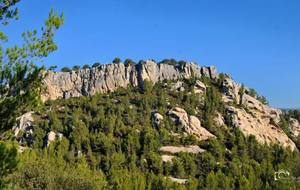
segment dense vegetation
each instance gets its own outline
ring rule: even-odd
[[[300,156],[298,152],[292,152],[276,145],[270,146],[258,144],[253,136],[246,137],[236,128],[230,126],[230,122],[224,127],[216,127],[212,119],[216,111],[222,112],[224,109],[220,97],[219,87],[210,83],[206,78],[201,79],[210,86],[203,98],[204,102],[198,96],[189,92],[195,80],[185,81],[185,92],[171,91],[171,80],[153,85],[146,81],[144,87],[131,87],[106,94],[100,94],[90,97],[73,98],[66,100],[49,101],[38,113],[36,117],[35,135],[33,142],[22,145],[32,147],[19,155],[19,164],[16,171],[6,178],[11,180],[12,187],[18,189],[150,189],[295,189],[299,188],[298,182],[292,180],[282,181],[274,181],[274,172],[280,169],[286,169],[296,176],[300,176]],[[173,136],[170,132],[182,134],[182,127],[170,120],[167,114],[168,110],[176,105],[201,118],[207,129],[219,137],[205,142],[198,142],[191,136]],[[191,145],[198,145],[207,151],[200,154],[179,153],[172,162],[163,163],[158,148],[164,145]],[[49,131],[64,134],[62,138],[46,146],[45,137]],[[165,119],[158,127],[152,121],[153,110],[161,113]],[[188,183],[184,185],[174,183],[164,176],[170,176],[188,179]]]

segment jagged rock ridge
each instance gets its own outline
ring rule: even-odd
[[[44,83],[47,90],[42,97],[43,100],[76,97],[93,95],[97,93],[103,93],[113,91],[120,87],[126,87],[129,85],[135,86],[142,85],[144,80],[148,80],[154,83],[165,80],[172,80],[184,78],[189,78],[193,76],[197,77],[206,76],[212,79],[217,78],[217,73],[215,67],[203,67],[191,62],[185,62],[185,64],[177,65],[163,64],[165,63],[158,64],[150,60],[142,61],[135,65],[126,65],[122,63],[101,65],[97,67],[88,69],[84,69],[76,71],[55,73],[50,71],[45,78]]]
[[[128,85],[137,86],[142,85],[146,79],[155,83],[159,81],[183,79],[188,79],[194,76],[198,78],[205,76],[214,81],[220,77],[217,73],[215,67],[203,67],[191,62],[186,62],[183,64],[172,65],[164,63],[158,64],[151,60],[146,60],[134,65],[126,65],[122,63],[101,65],[94,68],[68,72],[48,73],[44,81],[47,90],[42,96],[43,100],[76,97],[93,95],[97,93],[103,93],[113,91],[120,87],[127,87]],[[232,121],[235,127],[239,127],[242,132],[246,135],[254,135],[259,142],[268,144],[277,143],[292,149],[296,149],[295,143],[288,137],[278,125],[280,118],[281,111],[263,104],[254,97],[249,96],[246,92],[250,90],[245,86],[246,93],[241,97],[240,92],[242,86],[234,81],[228,75],[223,82],[223,102],[225,103],[228,114],[232,114]],[[188,116],[184,110],[179,111],[174,108],[170,113],[176,116],[178,120],[184,126],[187,133],[195,135],[198,140],[205,140],[215,136],[209,133],[197,118],[193,116]],[[194,92],[201,95],[205,92],[207,86],[198,80],[195,85]],[[215,120],[218,127],[224,125],[224,117],[217,112]],[[177,81],[173,88],[183,90],[182,81]],[[153,115],[156,125],[164,118],[157,115]],[[234,106],[237,102],[240,106]]]

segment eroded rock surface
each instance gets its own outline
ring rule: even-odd
[[[152,114],[152,120],[155,125],[158,126],[163,119],[164,119],[162,115],[156,112],[155,112],[153,113]]]
[[[167,178],[174,182],[180,184],[186,184],[188,181],[188,179],[184,179],[176,178],[170,176]]]
[[[293,118],[290,118],[289,123],[291,131],[295,137],[299,136],[300,132],[300,124],[298,120]]]
[[[195,135],[196,138],[201,141],[204,140],[206,140],[215,136],[208,131],[203,127],[202,128],[200,120],[197,117],[188,115],[186,111],[184,109],[177,107],[175,107],[169,111],[169,114],[175,121],[183,126],[186,133],[187,132],[189,134]]]
[[[33,115],[34,112],[28,112],[24,114],[17,118],[16,119],[16,125],[12,127],[12,130],[14,134],[14,136],[19,143],[22,143],[26,141],[28,142],[32,142],[33,138],[33,124],[34,120],[32,115]]]
[[[293,150],[296,149],[294,142],[290,139],[278,125],[280,118],[281,111],[270,107],[263,104],[254,98],[248,95],[244,95],[243,105],[245,108],[239,107],[241,108],[231,106],[227,106],[227,110],[229,114],[231,114],[234,126],[239,127],[242,132],[247,136],[254,135],[259,142],[268,144],[277,143],[285,147],[289,147]]]
[[[50,131],[47,135],[47,146],[49,146],[51,142],[55,141],[56,137],[56,133],[52,131]]]
[[[160,152],[171,153],[169,154],[174,154],[182,152],[184,152],[196,154],[204,152],[206,150],[201,149],[199,146],[195,145],[191,145],[189,146],[164,146],[159,149]]]
[[[142,61],[135,65],[115,64],[111,64],[101,65],[94,68],[68,72],[48,72],[44,80],[44,84],[47,90],[43,94],[42,98],[44,101],[49,99],[54,100],[54,99],[76,97],[93,95],[96,93],[103,93],[115,90],[120,87],[127,87],[129,84],[133,86],[142,85],[144,80],[148,80],[154,83],[165,80],[173,80],[185,78],[189,78],[192,76],[198,77],[205,76],[212,78],[217,78],[217,73],[215,67],[203,67],[191,62],[187,62],[183,65],[158,64],[150,60]]]
[[[204,83],[203,83],[199,80],[197,80],[194,86],[194,92],[197,94],[201,94],[205,92],[206,91],[206,87]]]
[[[175,157],[176,156],[168,155],[161,155],[162,161],[165,162],[172,162],[172,161]]]

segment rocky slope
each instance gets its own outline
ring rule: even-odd
[[[68,72],[48,73],[44,81],[47,91],[42,95],[43,100],[86,96],[113,91],[120,87],[127,87],[128,85],[137,86],[142,85],[146,79],[155,83],[159,81],[169,80],[186,79],[193,77],[199,78],[203,76],[208,77],[211,81],[216,82],[219,76],[216,71],[215,67],[202,67],[191,62],[186,62],[180,65],[158,64],[150,60],[146,60],[135,65],[115,64],[111,64],[101,65],[94,68]],[[242,94],[240,93],[242,86],[234,81],[230,77],[226,75],[222,83],[223,87],[223,100],[226,106],[227,113],[231,115],[232,123],[237,127],[246,135],[254,135],[259,142],[268,144],[273,143],[278,143],[284,146],[292,149],[296,149],[294,142],[288,137],[278,125],[280,118],[281,111],[270,107],[261,103],[257,98],[249,96],[249,89],[245,87],[245,92]],[[195,135],[198,140],[205,140],[215,136],[206,130],[197,117],[188,115],[185,110],[176,107],[169,111],[169,115],[178,122],[183,125],[187,133]],[[194,92],[198,94],[203,94],[207,88],[201,81],[196,81],[194,88]],[[224,117],[220,113],[216,113],[215,123],[219,126],[224,125]],[[182,82],[178,82],[173,85],[174,90],[178,89],[183,90],[182,86]],[[156,116],[157,122],[164,118]],[[292,125],[296,125],[294,121]]]

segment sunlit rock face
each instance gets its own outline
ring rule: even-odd
[[[103,93],[113,91],[120,87],[126,87],[129,85],[135,86],[142,85],[144,80],[148,80],[154,83],[165,80],[173,80],[185,78],[206,76],[213,79],[217,78],[218,75],[216,71],[215,67],[203,67],[191,62],[185,62],[185,64],[180,65],[158,64],[151,60],[146,60],[134,65],[126,65],[122,63],[116,64],[109,64],[101,65],[97,67],[88,69],[84,69],[76,71],[66,72],[58,72],[56,73],[49,71],[44,79],[44,83],[46,90],[42,97],[43,100],[65,98],[94,95],[96,93]]]
[[[101,65],[97,67],[67,72],[48,72],[44,80],[45,92],[42,96],[42,100],[53,100],[62,98],[66,99],[71,97],[90,96],[99,93],[113,92],[120,87],[137,86],[143,86],[145,80],[155,83],[166,80],[175,80],[171,90],[176,91],[185,91],[184,84],[184,80],[178,79],[188,79],[193,77],[200,78],[204,76],[213,83],[220,82],[221,77],[217,72],[215,67],[202,67],[192,62],[182,62],[179,64],[156,63],[152,60],[141,61],[137,64],[127,65],[122,63],[114,64],[116,63]],[[228,75],[224,75],[224,79],[221,85],[222,99],[227,110],[226,114],[229,114],[235,127],[238,127],[247,136],[254,135],[259,142],[269,144],[276,143],[294,150],[296,147],[294,143],[284,132],[279,126],[281,111],[273,108],[260,102],[257,97],[253,97],[249,95],[249,89],[236,82]],[[215,135],[211,133],[201,124],[201,120],[195,116],[189,115],[181,108],[174,106],[167,114],[176,120],[183,126],[186,133],[194,135],[199,140],[206,140],[210,138],[215,138]],[[203,102],[203,95],[208,87],[201,80],[196,80],[192,90]],[[224,119],[226,115],[216,112],[214,120],[215,125],[220,127],[226,125]],[[157,113],[153,115],[153,122],[158,126],[163,119],[162,115]],[[300,129],[294,120],[289,123],[295,132],[294,135],[298,137]],[[245,92],[241,95],[241,88]]]

